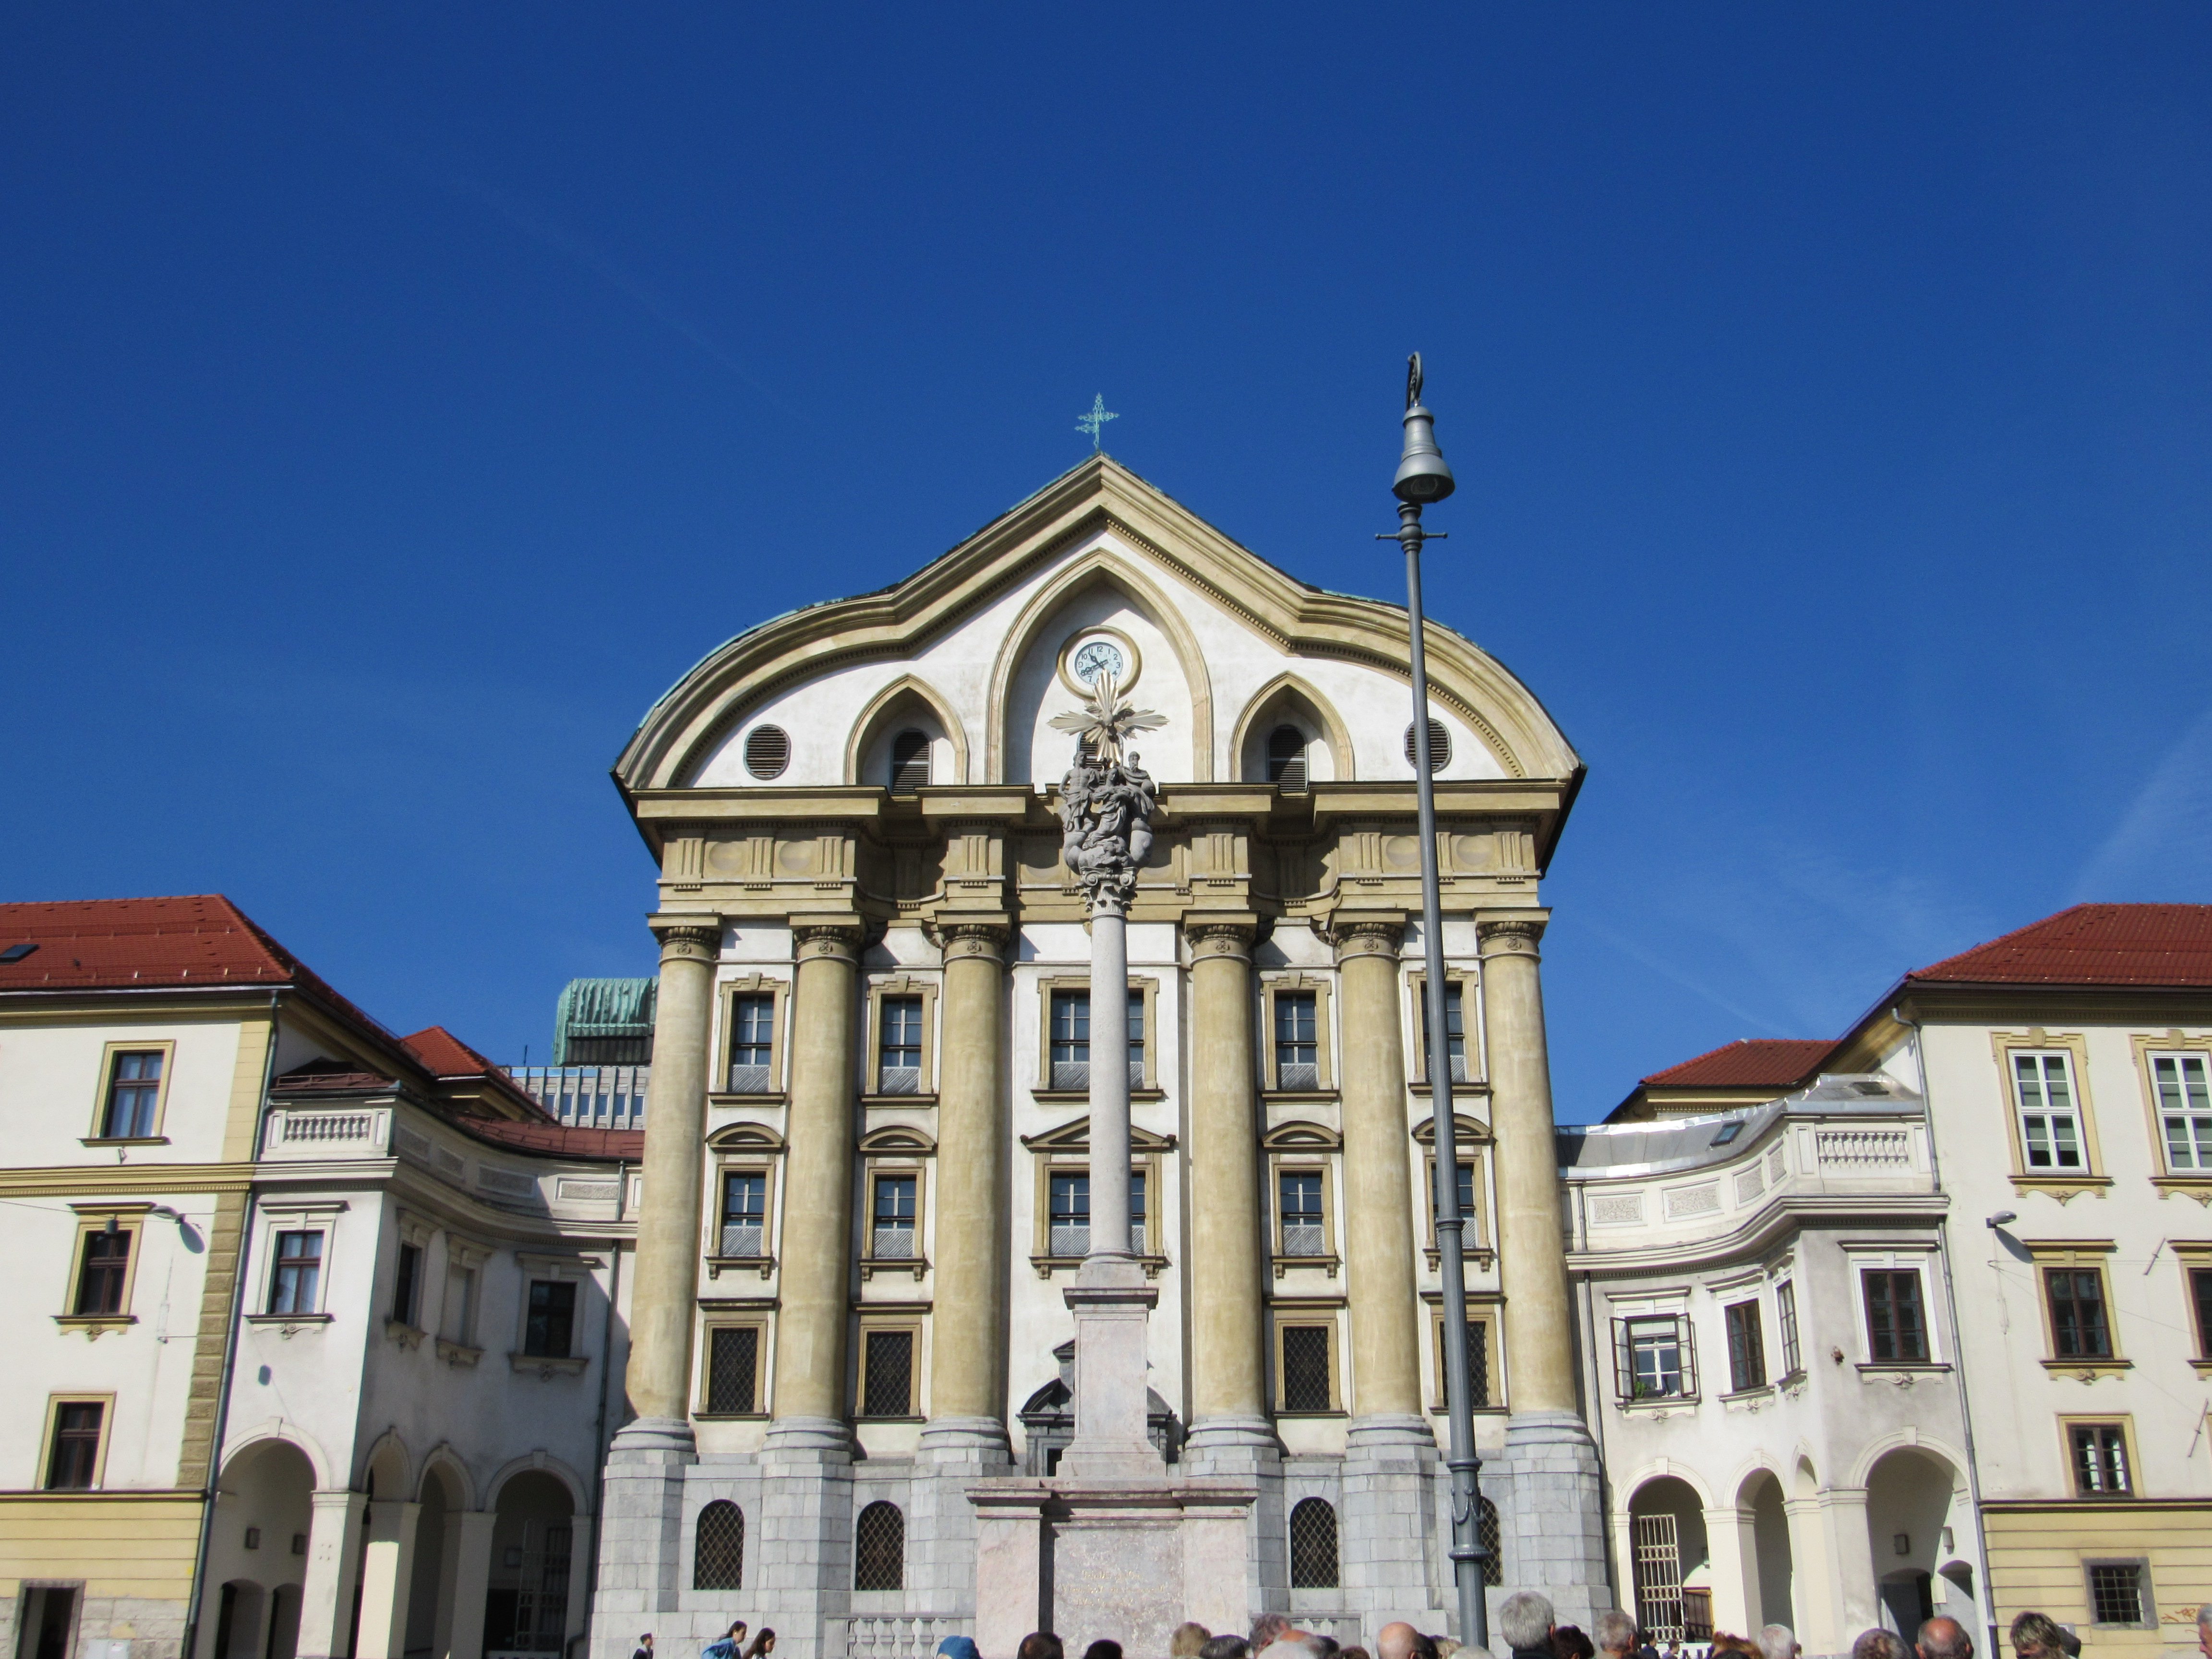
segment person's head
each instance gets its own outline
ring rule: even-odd
[[[1259,1650],[1258,1659],[1327,1659],[1335,1650],[1332,1641],[1326,1654],[1318,1644],[1322,1639],[1292,1628]]]
[[[1336,1659],[1373,1659],[1368,1650],[1363,1645],[1354,1644],[1339,1649]]]
[[[1047,1632],[1033,1632],[1024,1638],[1018,1650],[1018,1659],[1065,1659],[1063,1644],[1056,1635]]]
[[[1611,1655],[1625,1655],[1632,1651],[1637,1644],[1637,1630],[1634,1620],[1622,1611],[1613,1609],[1600,1613],[1593,1621],[1593,1634],[1596,1648],[1601,1652]]]
[[[2021,1659],[2058,1659],[2065,1652],[2062,1632],[2055,1621],[2039,1611],[2027,1611],[2016,1616],[2008,1628],[2008,1638]]]
[[[771,1627],[763,1627],[746,1650],[747,1659],[763,1659],[773,1652],[776,1644],[776,1633]]]
[[[1556,1659],[1593,1659],[1596,1650],[1589,1637],[1577,1626],[1555,1626],[1551,1635],[1550,1644]]]
[[[1556,1620],[1553,1604],[1545,1597],[1532,1591],[1518,1591],[1506,1597],[1498,1607],[1498,1634],[1512,1650],[1545,1650]]]
[[[1424,1635],[1423,1641],[1427,1644],[1425,1651],[1426,1659],[1455,1659],[1464,1650],[1464,1645],[1455,1638],[1447,1636],[1434,1636]]]
[[[1225,1634],[1211,1638],[1200,1650],[1200,1659],[1249,1659],[1252,1650],[1246,1638],[1232,1634]]]
[[[957,1635],[942,1638],[935,1652],[945,1659],[980,1659],[979,1650],[972,1638]]]
[[[652,1632],[644,1632],[640,1638],[640,1645],[650,1650],[653,1644],[653,1636]]]
[[[2197,1628],[2200,1651],[2209,1659],[2212,1659],[2212,1603],[2200,1605],[2197,1617]]]
[[[1261,1614],[1254,1620],[1250,1628],[1249,1644],[1253,1652],[1256,1653],[1280,1638],[1292,1628],[1291,1621],[1285,1615],[1273,1613]]]
[[[1401,1620],[1384,1625],[1376,1635],[1376,1659],[1412,1659],[1415,1644],[1420,1634],[1411,1624]]]
[[[1122,1648],[1119,1643],[1109,1638],[1100,1638],[1091,1643],[1085,1650],[1084,1659],[1122,1659]]]
[[[1758,1648],[1764,1659],[1796,1659],[1801,1650],[1790,1628],[1780,1623],[1771,1623],[1762,1627],[1758,1638]]]
[[[1922,1659],[1972,1659],[1973,1649],[1971,1638],[1963,1626],[1956,1620],[1940,1615],[1926,1621],[1920,1626],[1916,1647]]]
[[[1194,1621],[1185,1621],[1176,1628],[1170,1638],[1170,1659],[1197,1659],[1212,1637],[1206,1627]]]
[[[1885,1628],[1876,1627],[1866,1630],[1854,1641],[1850,1651],[1851,1659],[1909,1659],[1905,1645],[1897,1635]]]
[[[741,1643],[744,1639],[748,1629],[747,1620],[738,1620],[731,1625],[726,1633],[726,1639],[734,1643]]]

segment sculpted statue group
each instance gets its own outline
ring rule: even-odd
[[[1153,839],[1150,819],[1158,800],[1158,787],[1133,752],[1122,759],[1099,761],[1079,743],[1075,761],[1062,779],[1060,803],[1065,864],[1080,880],[1091,908],[1122,909],[1134,890],[1137,871],[1149,853]]]

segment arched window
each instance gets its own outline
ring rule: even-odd
[[[1332,1505],[1320,1498],[1308,1498],[1295,1504],[1290,1520],[1291,1586],[1295,1589],[1334,1589],[1340,1585],[1337,1516]]]
[[[1502,1558],[1502,1534],[1497,1507],[1489,1498],[1480,1498],[1478,1522],[1479,1542],[1487,1553],[1483,1563],[1483,1581],[1486,1586],[1501,1587],[1504,1582]]]
[[[699,1514],[696,1533],[694,1588],[702,1591],[742,1589],[745,1524],[742,1512],[732,1501],[716,1500],[705,1506]]]
[[[911,729],[899,732],[892,744],[890,788],[893,793],[912,793],[930,782],[930,739],[925,732]]]
[[[855,1566],[854,1589],[861,1591],[900,1590],[903,1586],[904,1524],[902,1512],[892,1503],[879,1501],[866,1504],[859,1516],[855,1529]]]
[[[1268,738],[1267,760],[1267,781],[1287,792],[1303,792],[1307,787],[1306,735],[1297,726],[1286,724],[1277,726]]]
[[[1449,765],[1451,757],[1451,740],[1449,730],[1441,720],[1431,717],[1427,721],[1431,767],[1432,774]],[[1417,766],[1414,727],[1409,723],[1405,732],[1404,751],[1409,767]]]

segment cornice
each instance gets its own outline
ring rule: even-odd
[[[1703,1267],[1716,1260],[1765,1250],[1790,1229],[1811,1225],[1830,1228],[1852,1224],[1877,1225],[1903,1220],[1939,1224],[1950,1209],[1948,1196],[1942,1193],[1838,1196],[1796,1194],[1765,1206],[1746,1223],[1729,1232],[1674,1244],[1626,1246],[1619,1250],[1569,1249],[1566,1259],[1569,1270],[1596,1279],[1620,1279]]]

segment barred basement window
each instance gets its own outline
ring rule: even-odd
[[[718,1499],[706,1505],[698,1516],[696,1532],[694,1589],[702,1590],[742,1589],[745,1525],[742,1512],[734,1503]]]
[[[854,1544],[855,1566],[854,1589],[861,1591],[900,1590],[903,1586],[904,1523],[902,1511],[893,1504],[879,1500],[865,1506],[856,1522]]]
[[[930,744],[928,736],[921,731],[910,729],[899,733],[893,742],[890,788],[894,794],[911,794],[930,783]]]
[[[2093,1563],[2087,1565],[2088,1587],[2093,1620],[2096,1625],[2143,1626],[2150,1622],[2145,1613],[2150,1603],[2147,1583],[2147,1562],[2136,1561]]]
[[[1440,770],[1449,763],[1451,757],[1451,742],[1449,730],[1440,720],[1431,717],[1427,721],[1431,773]],[[1404,751],[1409,767],[1416,765],[1415,728],[1409,723],[1405,732]]]
[[[1294,1589],[1335,1589],[1340,1582],[1337,1516],[1332,1505],[1320,1498],[1307,1498],[1295,1504],[1289,1522],[1291,1586]]]
[[[787,767],[790,753],[789,738],[783,730],[771,724],[755,727],[746,738],[744,752],[745,767],[755,778],[765,781],[780,776]]]
[[[756,1326],[718,1327],[710,1332],[706,1407],[708,1413],[743,1414],[756,1412],[760,1329]]]
[[[1502,1531],[1498,1509],[1492,1500],[1485,1497],[1480,1500],[1480,1507],[1478,1520],[1478,1537],[1480,1546],[1486,1553],[1482,1562],[1482,1582],[1488,1587],[1502,1587],[1504,1581],[1502,1561]]]
[[[1308,775],[1305,734],[1296,726],[1285,724],[1276,727],[1268,738],[1267,762],[1267,781],[1286,792],[1296,793],[1306,790]]]
[[[1280,1349],[1282,1410],[1287,1413],[1326,1413],[1333,1408],[1330,1356],[1330,1327],[1323,1325],[1298,1325],[1282,1328]]]
[[[909,1329],[871,1329],[865,1333],[861,1407],[859,1415],[865,1418],[902,1418],[913,1414],[912,1391],[914,1332]]]

